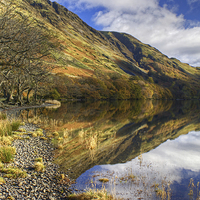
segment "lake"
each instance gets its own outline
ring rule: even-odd
[[[200,163],[200,105],[199,101],[187,101],[147,100],[145,101],[140,100],[136,101],[118,101],[72,102],[64,103],[59,107],[51,107],[22,110],[17,112],[25,122],[40,124],[48,131],[57,131],[60,137],[52,141],[57,148],[55,160],[61,167],[71,178],[76,179],[76,184],[72,185],[72,189],[84,190],[88,188],[100,188],[105,187],[111,194],[124,199],[199,199]]]

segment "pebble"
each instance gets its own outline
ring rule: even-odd
[[[7,166],[13,166],[22,169],[27,172],[28,176],[25,178],[21,178],[15,179],[5,178],[6,183],[0,186],[0,199],[7,199],[12,198],[16,200],[41,199],[41,200],[45,199],[54,200],[67,199],[68,194],[71,193],[69,189],[70,183],[60,184],[59,179],[55,178],[64,173],[59,170],[59,166],[53,163],[53,151],[54,149],[50,143],[44,140],[40,140],[39,137],[30,137],[30,139],[18,140],[13,141],[12,145],[16,147],[16,152],[15,159],[13,163],[7,164]],[[42,157],[45,168],[44,172],[36,172],[33,167],[34,166],[35,158],[39,158],[37,157]],[[25,125],[20,128],[25,128],[26,132],[32,131],[36,130],[37,126],[30,124]],[[4,174],[0,172],[0,176],[3,177]],[[21,137],[25,137],[28,135],[24,135]],[[64,191],[62,193],[59,191]]]

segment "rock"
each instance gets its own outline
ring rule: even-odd
[[[14,163],[7,165],[12,166],[20,168],[28,173],[26,178],[14,179],[5,178],[6,183],[3,185],[1,185],[0,192],[0,199],[5,199],[10,196],[17,200],[24,199],[50,199],[55,200],[64,199],[69,191],[65,188],[68,186],[62,187],[65,191],[61,194],[61,187],[57,184],[57,180],[54,178],[57,174],[61,176],[62,173],[58,171],[58,166],[52,163],[53,157],[53,152],[54,148],[52,147],[51,143],[49,143],[45,140],[40,140],[39,137],[30,137],[29,140],[14,140],[12,145],[16,147],[16,152],[15,159]],[[36,158],[41,157],[43,158],[43,162],[45,166],[45,171],[41,173],[34,170],[34,163]],[[27,133],[31,131],[35,131],[37,127],[30,124],[26,124],[21,127],[25,129]],[[21,137],[28,137],[25,134]],[[0,176],[3,176],[3,173],[0,172]],[[44,134],[45,137],[45,131]]]
[[[23,182],[20,182],[18,185],[20,188],[23,184]]]

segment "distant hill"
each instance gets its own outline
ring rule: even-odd
[[[97,31],[81,20],[78,16],[59,4],[48,0],[13,0],[19,8],[19,11],[25,15],[28,14],[33,18],[37,19],[38,23],[42,24],[41,29],[50,32],[53,37],[52,41],[57,44],[48,59],[44,61],[48,65],[54,66],[51,79],[48,90],[45,94],[45,97],[55,98],[78,98],[83,99],[87,98],[98,99],[110,99],[153,98],[157,99],[168,98],[191,99],[200,97],[200,70],[182,62],[174,58],[169,58],[158,50],[148,45],[143,43],[132,36],[125,33]]]

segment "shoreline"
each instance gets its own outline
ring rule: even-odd
[[[5,107],[7,108],[2,108],[0,105],[0,111],[4,111],[2,112],[13,110],[17,110],[15,111],[21,110],[35,108],[46,107],[55,105],[57,104],[43,103],[42,104],[36,105],[30,105],[18,106],[5,104]],[[6,107],[7,106],[9,107]]]
[[[11,167],[16,167],[23,170],[27,173],[27,178],[18,178],[14,179],[10,178],[4,178],[6,183],[1,185],[0,195],[0,199],[14,199],[18,200],[25,199],[34,199],[32,200],[41,199],[47,199],[52,200],[67,199],[67,197],[72,191],[68,188],[71,184],[71,180],[69,179],[67,174],[65,174],[59,170],[59,166],[53,163],[53,152],[55,149],[49,140],[43,139],[40,136],[34,137],[30,133],[36,131],[38,127],[35,125],[26,123],[25,125],[21,125],[19,128],[25,130],[21,136],[20,134],[21,139],[14,140],[11,146],[16,147],[16,154],[13,162],[4,165],[6,168]],[[34,163],[36,158],[42,158],[45,167],[43,172],[39,171],[39,172],[34,169]],[[47,136],[43,129],[43,138]],[[0,172],[0,177],[4,177],[4,173]]]

